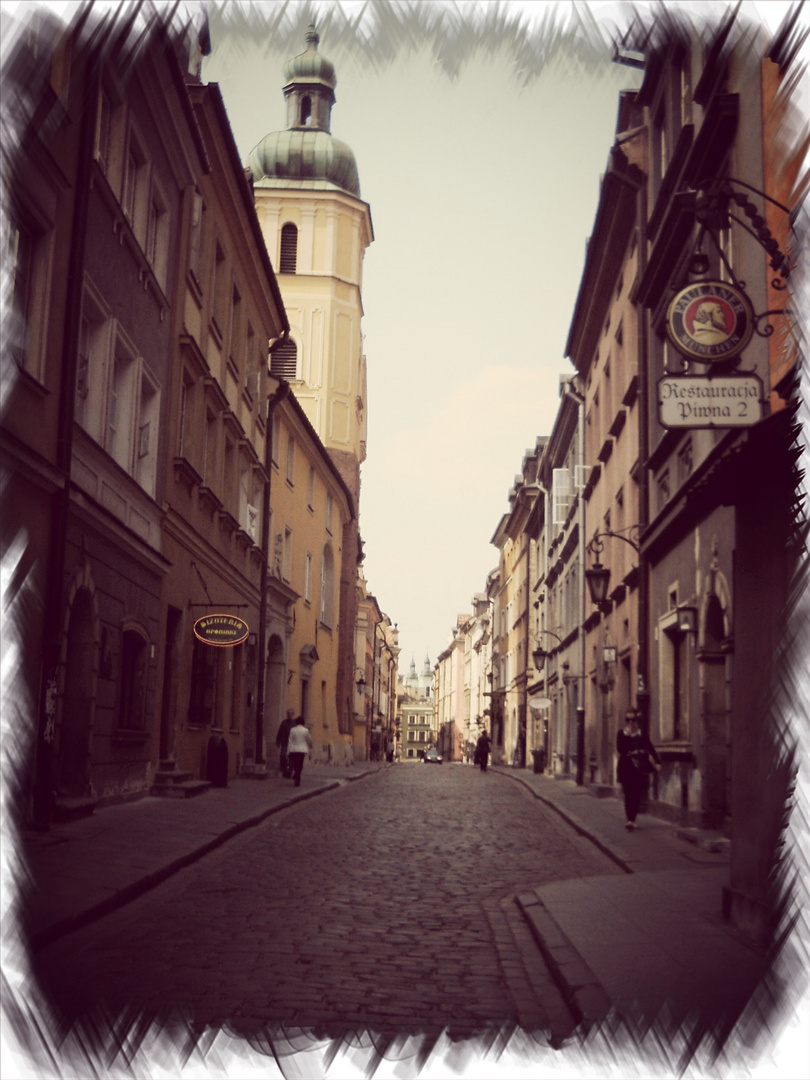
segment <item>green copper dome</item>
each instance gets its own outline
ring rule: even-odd
[[[317,186],[321,183],[331,184],[355,196],[360,197],[359,177],[354,154],[348,146],[322,130],[300,129],[287,130],[269,134],[250,152],[248,164],[254,183],[260,184],[264,181],[277,181],[266,186],[285,186],[292,182],[301,182],[301,186]]]
[[[334,65],[317,51],[319,36],[311,24],[305,36],[307,47],[305,52],[289,60],[284,67],[285,85],[298,81],[304,81],[308,82],[317,81],[322,82],[334,90],[337,80]]]
[[[286,63],[284,93],[287,104],[287,129],[269,134],[251,151],[247,164],[255,185],[271,187],[299,186],[306,187],[334,186],[356,197],[361,195],[355,155],[347,145],[330,135],[331,109],[335,101],[334,89],[337,82],[334,66],[317,51],[319,37],[311,25],[306,35],[307,50]]]

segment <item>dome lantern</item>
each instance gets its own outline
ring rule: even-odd
[[[361,195],[355,156],[348,146],[331,135],[331,109],[335,102],[334,89],[337,83],[334,65],[318,52],[319,35],[311,23],[305,36],[306,50],[288,61],[284,67],[284,94],[287,105],[287,125],[285,130],[269,134],[251,151],[247,165],[254,183],[273,187],[280,186],[334,187],[357,197]]]

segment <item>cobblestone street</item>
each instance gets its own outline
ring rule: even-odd
[[[513,901],[517,892],[557,880],[621,872],[508,777],[447,764],[440,767],[402,765],[276,815],[125,908],[41,951],[36,972],[66,1021],[104,1008],[109,1019],[129,1010],[162,1020],[181,1013],[198,1027],[226,1025],[241,1035],[273,1025],[312,1028],[335,1037],[352,1029],[435,1034],[448,1027],[454,1036],[467,1037],[490,1026],[513,1023],[557,1042],[575,1026]]]

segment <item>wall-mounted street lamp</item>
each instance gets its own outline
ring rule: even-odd
[[[360,672],[355,684],[357,689],[358,693],[363,693],[366,685],[366,681],[362,672]]]
[[[532,656],[535,666],[539,668],[550,654],[538,643],[536,648],[532,652]],[[547,634],[553,637],[562,645],[562,640],[556,633],[543,629],[537,632]]]
[[[697,611],[695,607],[684,605],[679,605],[676,610],[677,612],[677,625],[679,630],[683,633],[696,633],[697,629]]]
[[[620,532],[608,531],[595,533],[587,546],[587,550],[595,560],[592,567],[585,569],[584,574],[592,602],[602,611],[606,602],[610,578],[610,569],[600,563],[600,556],[604,546],[602,537],[614,537],[628,543],[638,555],[640,550],[638,542],[623,534],[639,528],[638,524]]]

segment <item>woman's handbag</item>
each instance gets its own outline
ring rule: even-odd
[[[640,773],[647,774],[652,773],[653,767],[648,752],[643,750],[633,752],[630,756],[633,765]]]

